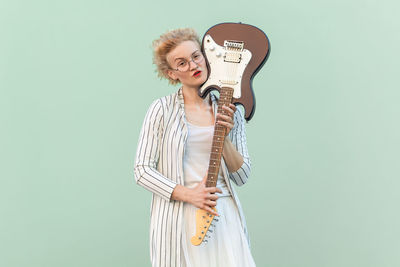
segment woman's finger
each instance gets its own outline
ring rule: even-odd
[[[206,199],[213,200],[214,200],[214,201],[218,199],[218,195],[217,195],[214,193],[207,193],[206,198]]]
[[[217,206],[215,205],[217,204],[216,201],[209,200],[205,202],[206,204],[207,205],[211,207]]]
[[[221,121],[217,121],[217,123],[226,127],[227,129],[226,134],[227,136],[232,128],[233,130],[234,125],[233,124]]]
[[[203,206],[205,207],[201,209],[205,210],[210,213],[216,216],[219,216],[219,214],[217,213],[212,209],[208,206]]]
[[[230,106],[223,105],[222,108],[228,112],[228,115],[229,113],[232,117],[235,111],[235,109]],[[234,104],[229,104],[232,105]]]
[[[222,193],[221,189],[216,187],[207,187],[206,190],[208,192],[213,193],[217,192]]]
[[[233,122],[233,118],[231,116],[225,115],[218,113],[217,117],[224,121],[231,122]]]
[[[237,108],[236,109],[236,105],[235,105],[231,103],[230,102],[229,106],[233,111],[234,112],[235,112]]]
[[[212,200],[216,201],[219,197],[218,195],[214,194],[210,194],[209,199]]]
[[[232,124],[234,123],[231,123],[224,121],[217,121],[217,123],[225,126],[231,129],[231,127],[232,129],[234,125]]]

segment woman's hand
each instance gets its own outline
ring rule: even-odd
[[[212,208],[212,207],[216,206],[216,202],[218,197],[215,193],[217,192],[222,193],[221,189],[214,187],[206,187],[207,173],[206,174],[202,181],[195,187],[191,189],[179,184],[177,185],[172,193],[171,198],[173,200],[175,200],[187,202],[201,209],[205,210],[214,215],[219,216]]]
[[[188,202],[201,209],[205,210],[214,215],[219,216],[212,208],[212,207],[216,206],[218,197],[215,193],[216,192],[222,193],[221,189],[220,189],[216,187],[206,187],[207,174],[206,174],[202,181],[194,188],[189,190],[187,201]]]
[[[234,126],[234,121],[233,116],[234,118],[234,112],[236,111],[236,107],[234,104],[230,103],[229,106],[224,105],[222,106],[223,112],[223,114],[219,113],[217,113],[217,123],[223,126],[225,126],[226,130],[226,135],[228,135],[230,131]]]
[[[216,201],[219,197],[214,193],[217,192],[222,193],[221,189],[214,187],[206,187],[207,173],[202,181],[198,184],[195,188],[191,189],[179,184],[177,185],[172,193],[171,198],[173,200],[175,200],[187,202],[199,208],[207,211],[214,215],[219,216],[211,207],[216,206]]]

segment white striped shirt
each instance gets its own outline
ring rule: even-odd
[[[155,100],[149,107],[142,126],[137,148],[134,170],[136,183],[153,193],[150,211],[150,256],[153,267],[182,267],[182,257],[180,248],[182,235],[182,214],[183,202],[170,199],[176,184],[184,185],[183,166],[184,151],[188,132],[184,110],[184,101],[181,87],[177,92]],[[247,148],[243,112],[237,107],[234,117],[234,127],[228,135],[233,145],[242,156],[244,161],[242,165],[237,171],[229,173],[223,158],[221,160],[221,166],[225,180],[239,210],[242,226],[250,246],[250,242],[244,216],[239,200],[232,185],[231,181],[240,186],[246,183],[249,177],[251,164]],[[217,113],[217,97],[210,92],[215,117]]]

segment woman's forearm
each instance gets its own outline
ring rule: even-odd
[[[188,188],[182,185],[178,184],[174,189],[171,196],[171,199],[174,200],[182,201],[187,202]]]
[[[243,159],[242,155],[238,152],[230,140],[226,137],[225,139],[223,151],[223,156],[229,172],[234,172],[238,170],[242,165],[244,160]]]

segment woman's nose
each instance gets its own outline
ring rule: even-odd
[[[192,66],[191,68],[192,64],[191,66],[192,61],[195,67],[193,69],[196,69],[199,65],[192,60],[191,60],[188,62],[189,64],[190,69],[192,69]]]

